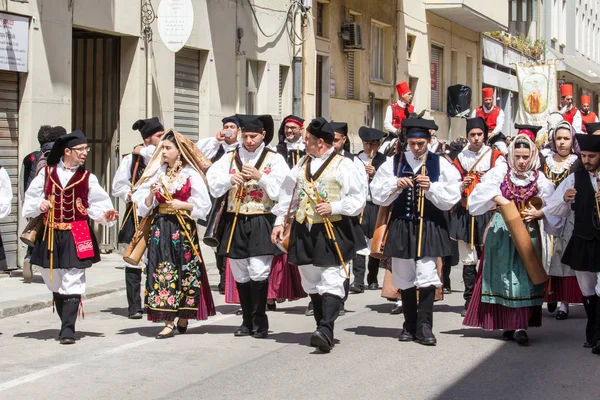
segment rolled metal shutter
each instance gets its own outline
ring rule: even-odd
[[[431,110],[442,111],[441,98],[441,92],[442,94],[441,85],[441,71],[442,65],[443,49],[436,46],[431,46],[430,58],[431,68]]]
[[[8,269],[13,269],[17,267],[17,251],[18,243],[17,232],[18,210],[18,168],[19,164],[18,147],[18,98],[19,94],[18,85],[18,74],[13,72],[4,71],[0,71],[0,165],[8,171],[12,185],[13,197],[10,215],[0,221],[0,230],[7,259]]]
[[[200,72],[200,51],[191,49],[184,48],[177,52],[175,58],[175,78],[174,109],[175,113],[174,120],[174,129],[183,134],[196,143],[199,136],[199,94]]]

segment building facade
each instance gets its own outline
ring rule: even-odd
[[[7,0],[0,5],[0,12],[9,16],[23,16],[29,20],[28,72],[0,71],[0,90],[5,98],[0,104],[0,161],[13,179],[14,192],[18,194],[17,178],[23,157],[38,148],[37,131],[40,125],[62,125],[69,131],[79,128],[85,132],[92,148],[85,166],[97,175],[101,184],[109,191],[121,157],[141,141],[140,134],[131,130],[133,121],[157,115],[167,129],[174,128],[193,139],[214,135],[221,126],[221,118],[236,113],[267,113],[273,115],[276,123],[292,111],[292,65],[294,50],[287,32],[290,6],[279,0],[214,0],[192,1],[194,22],[190,38],[181,51],[174,53],[168,50],[158,33],[156,16],[161,2],[157,0],[39,0],[19,1]],[[16,237],[26,222],[19,217],[21,199],[15,197],[13,210],[1,227],[9,264],[13,267],[21,262],[25,250]],[[115,249],[117,228],[95,228],[101,247]],[[142,32],[147,25],[151,35],[149,43]],[[123,205],[115,201],[115,206],[123,210]]]

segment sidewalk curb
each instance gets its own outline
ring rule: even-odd
[[[37,301],[15,306],[9,306],[5,308],[0,308],[0,319],[40,310],[52,307],[52,300],[51,293],[48,291],[48,300],[44,301]],[[110,289],[110,282],[97,287],[92,287],[82,296],[82,300],[87,300],[125,290],[125,287],[121,281],[116,281],[114,287]],[[11,303],[16,301],[5,302],[7,303]],[[2,307],[2,303],[0,303],[0,307]]]

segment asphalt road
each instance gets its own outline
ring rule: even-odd
[[[153,339],[162,327],[145,320],[132,321],[125,317],[126,298],[122,292],[85,301],[85,319],[77,322],[77,345],[62,346],[56,341],[60,319],[49,309],[32,312],[0,320],[0,399],[303,399],[390,399],[394,398],[493,399],[598,399],[600,395],[600,358],[582,347],[585,316],[581,305],[572,307],[569,320],[557,321],[545,311],[543,327],[530,329],[531,346],[523,347],[500,339],[501,333],[463,327],[459,313],[462,307],[462,292],[455,292],[435,306],[434,331],[438,339],[437,347],[427,347],[412,343],[401,343],[396,340],[403,320],[402,316],[388,314],[393,304],[379,297],[379,291],[369,291],[359,295],[351,295],[346,307],[350,311],[338,320],[335,328],[338,342],[331,354],[318,354],[307,343],[314,328],[314,319],[303,316],[307,300],[280,304],[277,311],[269,313],[271,332],[269,339],[235,338],[232,333],[242,320],[234,314],[236,306],[223,304],[223,297],[213,292],[220,313],[207,321],[191,323],[188,333],[165,340]],[[452,271],[456,289],[460,287],[460,270]]]

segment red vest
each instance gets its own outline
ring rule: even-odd
[[[46,200],[49,199],[51,194],[55,194],[54,211],[55,217],[53,222],[60,223],[70,223],[76,221],[88,221],[88,216],[87,210],[89,207],[88,199],[89,187],[89,172],[83,167],[79,167],[68,183],[66,187],[62,187],[60,180],[56,171],[57,167],[51,167],[47,166],[45,171],[47,177],[44,190]]]
[[[395,103],[391,104],[392,112],[392,124],[396,129],[400,129],[402,125],[402,120],[407,118],[406,108],[401,107],[396,101]],[[408,108],[408,113],[414,113],[414,108],[411,104]]]
[[[487,126],[490,132],[491,132],[496,128],[497,124],[497,119],[501,110],[498,106],[493,106],[492,110],[488,113],[485,112],[482,106],[478,106],[476,110],[476,117],[480,117],[485,120]]]
[[[480,177],[478,173],[473,173],[475,178],[473,182],[469,187],[464,190],[462,194],[462,198],[463,206],[465,206],[464,200],[471,194],[477,184],[480,183]],[[494,167],[497,159],[501,157],[504,158],[503,153],[493,147],[491,151],[492,152],[491,156],[490,167],[491,170]],[[464,169],[460,163],[458,155],[453,162],[455,167],[457,168],[461,175],[462,181],[469,173],[469,171]],[[483,174],[488,171],[482,172]]]
[[[585,125],[587,123],[595,123],[597,118],[597,115],[593,112],[589,111],[588,114],[583,114],[583,112],[581,112],[582,120],[582,128],[583,132],[587,132]]]
[[[187,202],[191,195],[191,181],[189,177],[188,177],[185,183],[181,188],[176,190],[172,195],[173,199],[177,199],[182,201]],[[159,203],[166,203],[167,200],[164,197],[160,192],[156,192],[156,198]]]
[[[563,116],[564,120],[565,120],[571,124],[573,124],[574,117],[578,110],[576,107],[572,107],[569,111],[564,113]]]

